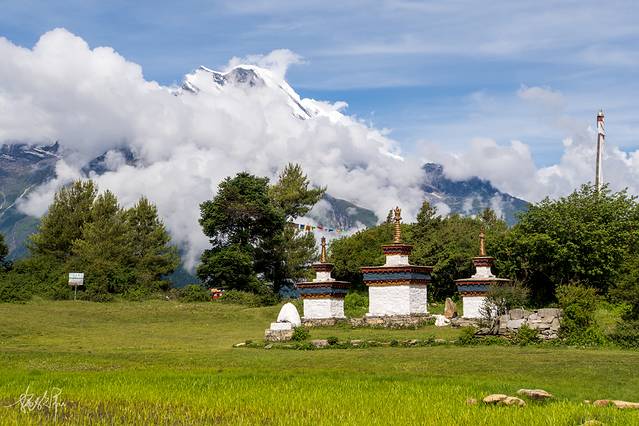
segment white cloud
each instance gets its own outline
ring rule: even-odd
[[[131,146],[140,160],[136,168],[125,164],[115,151],[107,155],[107,173],[94,177],[101,188],[114,190],[125,207],[133,204],[143,193],[156,203],[174,239],[188,250],[188,266],[193,266],[207,242],[198,224],[199,203],[214,196],[219,180],[243,170],[273,178],[288,161],[299,162],[316,185],[327,185],[330,194],[375,211],[382,220],[390,208],[401,205],[406,220],[413,220],[424,198],[419,186],[422,177],[421,158],[402,155],[399,145],[384,131],[339,112],[345,104],[302,99],[282,80],[288,66],[302,60],[289,50],[279,50],[266,55],[231,60],[271,67],[262,73],[269,83],[262,87],[215,87],[210,73],[202,69],[189,74],[189,79],[201,89],[197,96],[187,92],[175,96],[175,90],[144,79],[141,68],[107,47],[90,48],[82,39],[61,28],[44,34],[33,49],[24,49],[0,37],[0,143],[16,141],[47,143],[59,140],[66,156],[57,165],[58,178],[40,187],[20,207],[29,214],[41,215],[47,208],[57,187],[79,177],[81,167],[96,156],[124,145]],[[457,138],[468,142],[469,135],[480,135],[463,149],[448,144],[428,145],[423,158],[443,164],[447,175],[457,180],[475,176],[491,180],[499,189],[531,201],[566,194],[585,182],[592,180],[594,160],[594,133],[565,112],[566,97],[550,87],[522,86],[513,98],[522,105],[533,105],[536,135],[546,133],[549,125],[567,136],[555,142],[564,151],[558,164],[538,167],[524,138],[500,144],[497,123],[502,102],[480,91],[471,99],[482,108],[468,117],[471,124],[492,116],[491,126],[459,128]],[[639,151],[627,153],[608,143],[604,158],[604,177],[615,190],[629,185],[631,193],[639,194]],[[293,111],[310,110],[312,118],[301,120]],[[442,203],[435,205],[439,214],[448,215],[450,207]],[[506,130],[522,127],[520,121]],[[548,110],[553,110],[553,120],[548,120]],[[456,138],[446,131],[446,138]]]
[[[283,79],[285,76],[287,69],[292,65],[299,64],[303,64],[304,62],[301,56],[287,49],[276,49],[265,55],[249,55],[243,58],[233,57],[229,62],[227,66],[227,71],[239,65],[246,64],[251,64],[271,70],[277,77]]]
[[[35,191],[20,207],[29,214],[40,215],[45,211],[57,187],[79,177],[82,166],[92,158],[125,145],[131,147],[140,159],[136,167],[125,164],[116,152],[106,155],[108,172],[100,176],[93,176],[100,188],[114,191],[124,206],[131,206],[143,193],[155,202],[174,239],[188,250],[187,266],[194,266],[199,254],[208,244],[198,224],[199,204],[215,194],[218,183],[225,177],[243,170],[273,178],[287,162],[299,162],[316,185],[326,185],[332,195],[374,210],[383,218],[391,206],[402,205],[408,219],[414,217],[421,203],[422,195],[419,186],[421,172],[418,161],[402,158],[398,144],[379,131],[339,112],[344,103],[334,104],[299,98],[281,78],[290,64],[300,61],[291,51],[281,50],[243,60],[271,68],[258,71],[268,84],[252,87],[234,85],[216,86],[209,71],[199,70],[189,75],[189,80],[201,89],[197,95],[187,92],[176,94],[176,90],[144,79],[141,68],[108,48],[91,48],[80,38],[62,28],[43,34],[33,49],[21,48],[4,39],[0,40],[0,142],[17,141],[49,143],[59,139],[66,159],[58,164],[58,178]],[[312,118],[301,120],[293,112],[297,107],[311,111]]]

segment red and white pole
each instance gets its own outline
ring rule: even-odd
[[[603,183],[602,176],[602,166],[603,144],[605,140],[604,119],[604,114],[601,109],[597,115],[597,143],[596,162],[596,166],[595,187],[598,192],[600,191]]]

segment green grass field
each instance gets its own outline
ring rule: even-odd
[[[40,302],[0,305],[0,423],[4,424],[37,424],[57,422],[61,424],[339,424],[500,425],[578,425],[592,418],[611,425],[639,425],[639,413],[584,405],[583,399],[612,399],[639,400],[639,352],[633,351],[503,347],[491,346],[464,347],[453,345],[409,348],[399,347],[305,351],[274,349],[231,348],[233,344],[249,339],[260,340],[267,325],[276,317],[278,308],[247,308],[209,303],[181,304],[174,302],[121,302],[105,304],[82,302]],[[456,330],[430,328],[400,331],[339,328],[311,330],[311,339],[334,335],[342,338],[399,339],[429,337],[455,338]],[[513,394],[521,387],[542,388],[556,395],[555,401],[543,404],[530,403],[524,408],[466,405],[467,398],[480,398],[493,392]],[[67,405],[58,409],[56,420],[52,409],[38,409],[26,414],[13,404],[27,388],[37,396],[56,386],[62,390],[59,400]]]

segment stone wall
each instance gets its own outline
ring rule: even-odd
[[[557,308],[546,308],[533,311],[527,311],[523,309],[516,309],[510,310],[508,314],[499,317],[499,334],[504,335],[516,333],[524,324],[531,328],[537,330],[540,338],[547,340],[558,338],[558,334],[560,327],[560,322],[562,311]]]
[[[369,327],[392,328],[414,328],[430,322],[431,324],[434,320],[434,317],[429,314],[414,314],[412,315],[377,316],[366,316],[362,318],[350,318],[350,325],[353,327]]]

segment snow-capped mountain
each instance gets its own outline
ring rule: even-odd
[[[186,75],[181,86],[173,92],[177,96],[187,94],[197,94],[203,91],[213,93],[239,89],[246,90],[266,89],[282,97],[291,109],[291,114],[300,119],[308,119],[320,116],[324,116],[332,120],[337,121],[344,119],[344,115],[332,108],[311,99],[301,98],[285,80],[277,76],[270,70],[253,65],[238,65],[226,72],[220,72],[201,66],[191,73]]]

